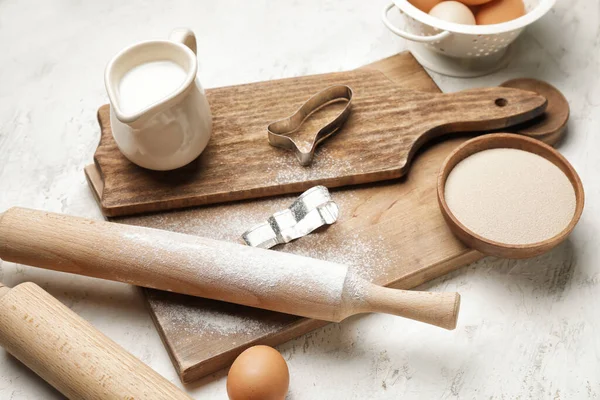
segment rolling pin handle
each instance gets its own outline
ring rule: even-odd
[[[431,292],[403,290],[387,288],[369,284],[367,293],[364,297],[364,303],[368,312],[381,312],[401,316],[450,330],[455,330],[460,307],[460,294],[453,292]]]

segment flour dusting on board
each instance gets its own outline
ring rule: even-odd
[[[397,249],[390,246],[382,235],[367,235],[346,229],[339,231],[339,221],[337,224],[317,231],[286,245],[274,247],[273,250],[287,252],[317,259],[343,264],[353,268],[362,278],[380,283],[386,283],[385,271],[399,260],[395,254]],[[260,202],[250,202],[254,206],[250,208],[246,202],[235,203],[228,206],[225,213],[222,207],[205,207],[197,209],[156,214],[149,218],[137,216],[127,218],[127,224],[140,225],[230,242],[243,243],[241,236],[247,229],[265,220],[274,212],[288,207],[298,196],[292,195],[274,198]],[[340,206],[340,221],[352,215],[357,199],[353,192],[345,192],[342,197],[333,190],[332,199]],[[180,215],[191,215],[185,219]]]
[[[149,219],[142,215],[125,218],[127,224],[144,226],[215,239],[239,243],[243,243],[241,236],[247,229],[263,221],[276,211],[286,208],[295,200],[297,196],[284,196],[268,200],[268,207],[263,208],[248,206],[251,201],[245,201],[232,204],[228,206],[225,213],[220,206],[211,206],[200,208],[167,212],[153,215]],[[180,215],[187,215],[191,213],[195,214],[182,219]]]
[[[332,156],[327,148],[323,147],[317,149],[313,160],[310,166],[303,167],[299,165],[295,157],[291,153],[282,151],[281,157],[274,158],[269,166],[266,170],[270,173],[275,173],[273,183],[279,185],[289,183],[312,181],[319,179],[334,178],[344,174],[358,173],[356,165],[354,165],[347,159]]]
[[[377,277],[381,277],[383,270],[393,262],[387,250],[387,247],[382,236],[375,236],[367,239],[355,233],[346,235],[346,240],[338,247],[323,245],[319,245],[319,241],[323,241],[326,238],[315,236],[308,236],[301,239],[304,243],[294,246],[297,242],[290,245],[289,251],[299,255],[338,263],[346,265],[351,268],[355,273],[364,279],[371,281]]]
[[[156,313],[160,316],[161,322],[167,329],[190,334],[198,334],[203,333],[207,335],[228,336],[242,333],[253,335],[258,335],[267,332],[280,325],[274,322],[271,324],[264,320],[259,320],[247,317],[240,313],[228,313],[220,308],[216,310],[206,307],[197,307],[183,303],[179,303],[163,300],[155,300]]]
[[[344,229],[339,223],[322,229],[288,244],[275,247],[274,251],[286,252],[346,265],[350,267],[361,277],[381,284],[389,281],[386,271],[394,271],[393,266],[398,263],[398,246],[393,246],[382,236]],[[287,207],[296,199],[296,194],[259,201],[232,203],[225,208],[221,206],[213,206],[155,214],[149,218],[145,216],[133,216],[122,220],[129,224],[147,226],[193,235],[232,242],[242,243],[241,234],[250,227],[264,220],[274,212]],[[241,333],[259,336],[280,329],[283,323],[289,323],[293,320],[282,322],[281,317],[271,319],[275,314],[266,313],[261,319],[251,315],[243,308],[230,309],[222,306],[212,308],[203,302],[196,303],[193,299],[188,300],[165,298],[152,296],[150,300],[155,313],[165,331],[181,332],[224,337]],[[358,204],[358,198],[353,192],[347,191],[340,195],[338,191],[332,191],[332,198],[340,207],[340,219],[351,218]],[[351,296],[356,295],[348,283],[346,289]]]

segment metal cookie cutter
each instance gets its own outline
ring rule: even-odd
[[[294,151],[297,158],[302,166],[306,166],[311,163],[316,147],[327,138],[339,130],[348,118],[351,108],[353,92],[350,87],[343,85],[336,85],[325,89],[314,95],[308,100],[291,116],[281,120],[269,124],[267,128],[269,143],[273,146],[282,148]],[[339,115],[333,120],[319,130],[315,136],[308,152],[304,152],[300,149],[295,141],[288,136],[298,130],[307,117],[316,111],[328,105],[340,101],[347,101],[346,105]]]
[[[316,186],[301,194],[288,209],[275,213],[265,222],[255,226],[243,233],[242,237],[249,246],[268,249],[278,244],[286,243],[306,235],[325,224],[333,224],[337,220],[339,213],[339,208],[331,199],[328,189],[323,186]]]

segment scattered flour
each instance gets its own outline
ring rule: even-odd
[[[225,310],[221,305],[212,308],[206,304],[204,298],[202,304],[196,305],[192,302],[188,303],[174,302],[163,299],[157,300],[155,299],[153,303],[156,312],[164,329],[177,333],[184,333],[196,335],[202,334],[208,336],[225,336],[243,333],[247,335],[261,335],[276,329],[282,325],[282,321],[277,320],[257,319],[247,316],[243,309],[238,309],[239,312]]]
[[[254,207],[248,207],[248,202],[240,202],[224,206],[220,205],[155,214],[150,216],[137,216],[129,217],[124,220],[127,224],[139,225],[231,242],[242,243],[241,235],[249,228],[264,221],[275,212],[287,208],[298,196],[291,195],[251,202]],[[391,266],[398,262],[394,249],[383,236],[338,229],[336,224],[330,227],[325,227],[297,240],[282,246],[276,246],[273,250],[291,253],[350,266],[363,278],[380,283],[384,282],[384,272]],[[332,191],[332,198],[340,207],[340,220],[351,215],[359,199],[352,191]]]
[[[382,236],[369,237],[368,240],[356,233],[346,235],[345,240],[335,246],[318,243],[321,241],[326,241],[326,234],[315,236],[310,235],[300,239],[304,243],[296,245],[296,243],[288,245],[294,254],[302,255],[308,257],[340,263],[349,266],[359,276],[369,281],[376,281],[381,278],[382,273],[387,267],[393,263],[392,259],[389,255],[388,246],[385,242]]]
[[[332,155],[332,151],[324,147],[319,147],[316,151],[311,165],[304,167],[300,166],[292,152],[280,150],[287,153],[273,159],[266,171],[268,176],[274,176],[272,183],[277,185],[309,181],[319,179],[335,178],[341,174],[358,173],[362,171],[357,171],[357,167],[346,158]]]

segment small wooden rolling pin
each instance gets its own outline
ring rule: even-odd
[[[375,285],[361,278],[345,265],[227,242],[154,229],[86,219],[23,208],[13,208],[0,215],[0,259],[43,268],[129,283],[135,285],[224,301],[327,321],[338,322],[356,313],[380,312],[398,315],[449,329],[455,329],[460,301],[459,293],[439,293],[397,290]]]
[[[96,329],[34,283],[23,283],[11,289],[0,284],[0,345],[49,383],[70,399],[86,399],[187,400],[191,398],[138,359]]]

